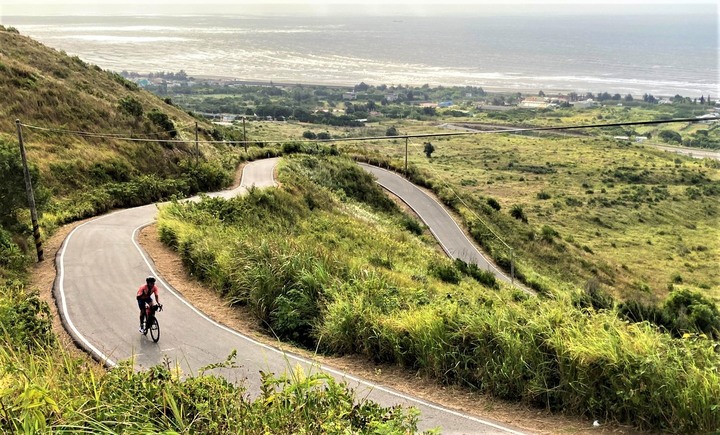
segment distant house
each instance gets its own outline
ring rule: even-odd
[[[629,141],[630,139],[630,137],[628,136],[614,136],[613,139],[621,141]]]
[[[703,120],[702,123],[710,123],[717,122],[717,120],[712,118],[715,118],[720,117],[720,113],[710,113],[698,116],[694,118]]]
[[[665,98],[663,98],[658,101],[658,104],[672,104],[673,102],[672,100]]]
[[[419,107],[426,108],[437,108],[438,106],[438,104],[436,103],[428,102],[424,102],[419,104]]]
[[[442,108],[449,107],[453,105],[453,102],[451,101],[443,101],[438,103],[438,107]]]
[[[343,99],[350,100],[354,100],[357,98],[357,94],[354,92],[347,92],[343,93]]]
[[[392,102],[397,101],[399,97],[398,95],[394,93],[390,93],[385,96],[385,98],[388,102]]]
[[[550,99],[545,97],[527,97],[518,104],[518,107],[523,108],[548,108],[557,106],[557,104],[550,102]]]
[[[588,100],[580,101],[570,102],[571,105],[577,108],[590,108],[595,107],[597,106],[597,102],[596,102],[592,99],[586,99]]]
[[[647,138],[646,136],[635,136],[634,140],[636,141],[634,142],[642,142],[648,139]]]

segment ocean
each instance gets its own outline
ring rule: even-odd
[[[391,17],[366,16],[346,17],[250,17],[213,15],[169,16],[4,16],[0,22],[51,47],[113,71],[159,72],[184,70],[191,76],[213,76],[265,82],[350,85],[357,84],[479,86],[488,91],[508,90],[522,92],[606,92],[641,96],[646,93],[658,96],[720,97],[718,58],[718,18],[716,14],[688,15],[660,15],[491,16]]]

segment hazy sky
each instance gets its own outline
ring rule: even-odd
[[[25,15],[80,15],[151,14],[171,15],[184,14],[229,14],[270,15],[289,15],[293,14],[312,15],[358,14],[363,15],[424,15],[485,13],[504,14],[521,14],[535,13],[539,14],[630,13],[646,14],[657,13],[685,13],[689,12],[714,13],[718,11],[717,0],[696,0],[691,2],[658,0],[603,0],[593,1],[571,0],[450,0],[446,2],[423,0],[320,0],[208,0],[56,0],[0,0],[0,16]]]

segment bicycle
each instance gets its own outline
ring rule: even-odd
[[[143,326],[143,335],[147,335],[149,331],[151,338],[156,344],[159,340],[160,336],[160,330],[159,323],[156,316],[156,311],[162,311],[163,307],[162,305],[158,304],[153,305],[147,304],[146,308],[146,313],[145,320]]]

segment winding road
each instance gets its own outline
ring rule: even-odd
[[[356,377],[256,341],[216,322],[195,308],[157,274],[151,261],[136,241],[138,230],[156,220],[157,206],[153,204],[114,212],[91,220],[75,228],[66,238],[56,258],[57,275],[53,289],[63,323],[76,342],[97,359],[112,367],[122,360],[133,359],[134,366],[140,369],[160,364],[166,357],[177,364],[184,373],[196,374],[201,367],[224,361],[233,350],[237,350],[238,368],[213,370],[233,382],[244,381],[250,396],[258,396],[260,384],[259,371],[285,373],[300,365],[307,371],[323,371],[346,383],[356,391],[357,397],[365,397],[386,406],[400,405],[417,407],[421,413],[419,428],[423,430],[439,427],[444,434],[522,433],[517,430],[486,419],[451,410]],[[389,172],[368,166],[362,166],[377,177],[379,183],[408,202],[429,226],[449,255],[459,254],[467,261],[481,260],[481,256],[456,224],[438,203],[403,179]],[[157,276],[162,289],[160,298],[165,310],[159,314],[162,336],[156,344],[138,333],[138,311],[134,296],[136,290],[150,274]],[[227,197],[241,194],[251,186],[264,187],[274,186],[273,171],[279,159],[268,159],[246,164],[239,188],[209,195]]]

